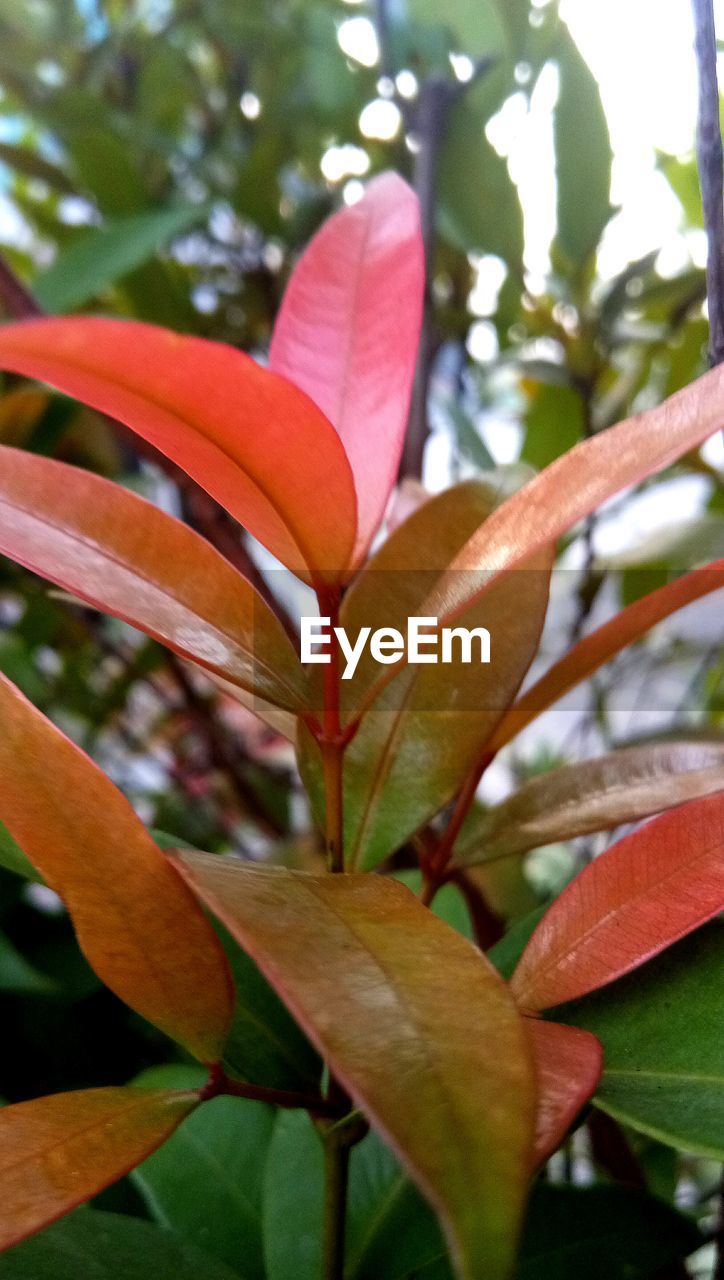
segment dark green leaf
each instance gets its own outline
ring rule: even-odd
[[[556,1010],[556,1020],[572,1022],[595,1033],[604,1045],[605,1070],[594,1101],[617,1118],[672,1146],[720,1159],[724,1157],[724,925],[716,921],[690,936],[645,966],[601,992]]]
[[[261,1182],[274,1119],[274,1110],[259,1103],[231,1097],[218,1097],[200,1106],[163,1146],[136,1168],[132,1175],[156,1221],[230,1266],[242,1265],[247,1280],[264,1280],[261,1217]],[[194,1088],[203,1084],[204,1072],[189,1066],[165,1066],[145,1071],[135,1083],[149,1087]]]
[[[213,1280],[248,1280],[242,1270],[233,1270],[197,1248],[154,1225],[125,1215],[82,1209],[7,1252],[0,1259],[0,1280],[122,1280]]]
[[[694,1222],[652,1196],[626,1188],[606,1187],[577,1188],[539,1184],[532,1198],[524,1229],[517,1280],[602,1280],[643,1280],[654,1276],[664,1267],[687,1256],[702,1244],[703,1240]]]

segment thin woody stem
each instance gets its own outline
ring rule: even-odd
[[[712,366],[724,361],[724,209],[723,202],[724,170],[719,111],[719,95],[717,79],[717,53],[713,1],[709,0],[692,0],[695,29],[695,45],[699,90],[697,132],[698,169],[708,246],[707,261],[707,292],[710,330],[709,357]]]

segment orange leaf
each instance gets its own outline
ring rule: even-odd
[[[494,735],[491,745],[496,750],[502,747],[542,712],[623,649],[637,640],[657,623],[700,597],[724,587],[724,560],[717,561],[684,575],[636,601],[584,638],[546,672],[519,700],[504,717]]]
[[[539,923],[523,953],[511,980],[511,988],[521,1008],[542,1009],[576,999],[632,970],[719,913],[724,907],[724,793],[720,792],[668,811],[617,843],[591,863],[568,885]]]
[[[576,445],[500,505],[460,551],[428,603],[430,611],[447,620],[456,616],[487,590],[496,575],[515,567],[540,548],[551,544],[609,497],[668,466],[724,425],[724,368],[717,367],[655,408],[645,411]]]
[[[343,442],[355,477],[359,508],[359,525],[355,560],[360,561],[381,519],[396,476],[404,438],[421,322],[425,269],[418,200],[400,176],[388,171],[368,184],[363,199],[327,220],[304,252],[290,279],[275,325],[270,352],[270,367],[307,392],[335,426]]]
[[[3,1192],[0,1202],[0,1250],[4,1250],[45,1227],[126,1174],[161,1145],[200,1101],[196,1091],[124,1088],[92,1089],[49,1096],[0,1109],[0,1176]]]
[[[504,984],[482,953],[422,906],[406,888],[391,879],[370,875],[315,875],[276,868],[246,867],[231,859],[181,852],[178,856],[190,883],[264,972],[356,1102],[387,1139],[441,1218],[461,1280],[505,1280],[509,1275],[524,1198],[532,1144],[534,1085],[524,1027]]]
[[[224,955],[214,932],[182,879],[152,840],[126,800],[100,769],[56,728],[4,677],[0,677],[0,819],[51,887],[63,898],[74,924],[82,950],[100,978],[128,1004],[204,1061],[216,1061],[222,1052],[232,1014],[232,987]]]
[[[44,381],[124,423],[188,473],[295,573],[308,571],[322,581],[339,579],[349,562],[356,535],[354,483],[344,449],[332,425],[304,393],[228,345],[176,334],[149,324],[100,318],[67,317],[28,321],[0,327],[0,367]]]
[[[531,1018],[524,1020],[532,1048],[538,1089],[534,1160],[536,1166],[542,1164],[558,1149],[579,1113],[596,1089],[603,1067],[603,1049],[597,1038],[587,1031],[557,1023]]]
[[[304,708],[306,683],[303,670],[289,639],[259,593],[206,541],[181,522],[119,486],[83,470],[33,454],[0,446],[0,551],[96,607],[125,620],[190,659],[276,705],[298,711]]]

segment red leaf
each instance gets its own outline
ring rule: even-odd
[[[383,173],[369,184],[362,200],[330,217],[310,243],[291,276],[275,326],[270,353],[270,367],[306,391],[338,429],[354,472],[359,506],[359,525],[355,559],[359,562],[381,520],[396,476],[403,444],[420,329],[425,274],[424,255],[417,198],[405,182],[394,173]]]
[[[528,943],[511,980],[511,988],[522,1009],[542,1009],[575,999],[634,969],[724,909],[724,793],[720,792],[669,811],[618,842],[584,869],[561,894],[542,919]]]
[[[85,955],[101,979],[129,1005],[182,1044],[203,1061],[214,1062],[221,1056],[232,1014],[233,994],[227,965],[219,941],[195,899],[175,869],[156,846],[124,797],[99,768],[28,702],[8,680],[0,676],[0,818],[25,853],[66,904]]]
[[[603,1049],[597,1038],[586,1030],[530,1018],[525,1020],[532,1050],[538,1089],[534,1158],[535,1166],[542,1164],[557,1150],[580,1111],[595,1091],[603,1069]]]
[[[154,1089],[103,1088],[53,1095],[0,1109],[0,1178],[3,1186],[0,1202],[0,1250],[4,1250],[42,1229],[126,1174],[161,1145],[199,1102],[198,1092]]]
[[[660,621],[699,598],[724,587],[724,558],[682,576],[636,601],[584,638],[547,671],[519,700],[506,715],[493,736],[491,746],[498,750],[540,714],[627,646],[637,640]]]
[[[299,659],[278,621],[255,589],[208,543],[187,526],[123,488],[90,473],[44,457],[0,446],[0,551],[91,604],[133,624],[182,655],[279,706],[298,711],[306,706],[305,678]]]
[[[36,320],[0,327],[0,367],[49,383],[123,422],[180,466],[291,569],[325,580],[338,580],[350,561],[356,533],[354,483],[345,452],[334,428],[304,393],[228,345],[176,334],[149,324],[100,318],[69,317]]]

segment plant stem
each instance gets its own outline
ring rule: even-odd
[[[349,1144],[334,1126],[324,1135],[324,1163],[325,1179],[322,1257],[322,1280],[343,1280],[344,1272],[345,1237],[349,1166],[351,1149]]]
[[[344,752],[349,738],[343,731],[340,718],[340,647],[334,630],[339,623],[340,591],[320,589],[317,593],[320,615],[330,619],[331,635],[330,662],[325,666],[323,679],[324,713],[323,726],[317,736],[322,758],[325,790],[325,836],[328,870],[337,873],[344,871],[343,824],[343,772]]]
[[[713,0],[692,0],[695,29],[695,46],[699,87],[697,142],[699,176],[708,246],[707,263],[707,291],[710,329],[709,358],[712,366],[724,361],[724,211],[723,202],[724,172],[719,113],[719,100],[716,63],[717,55]]]

